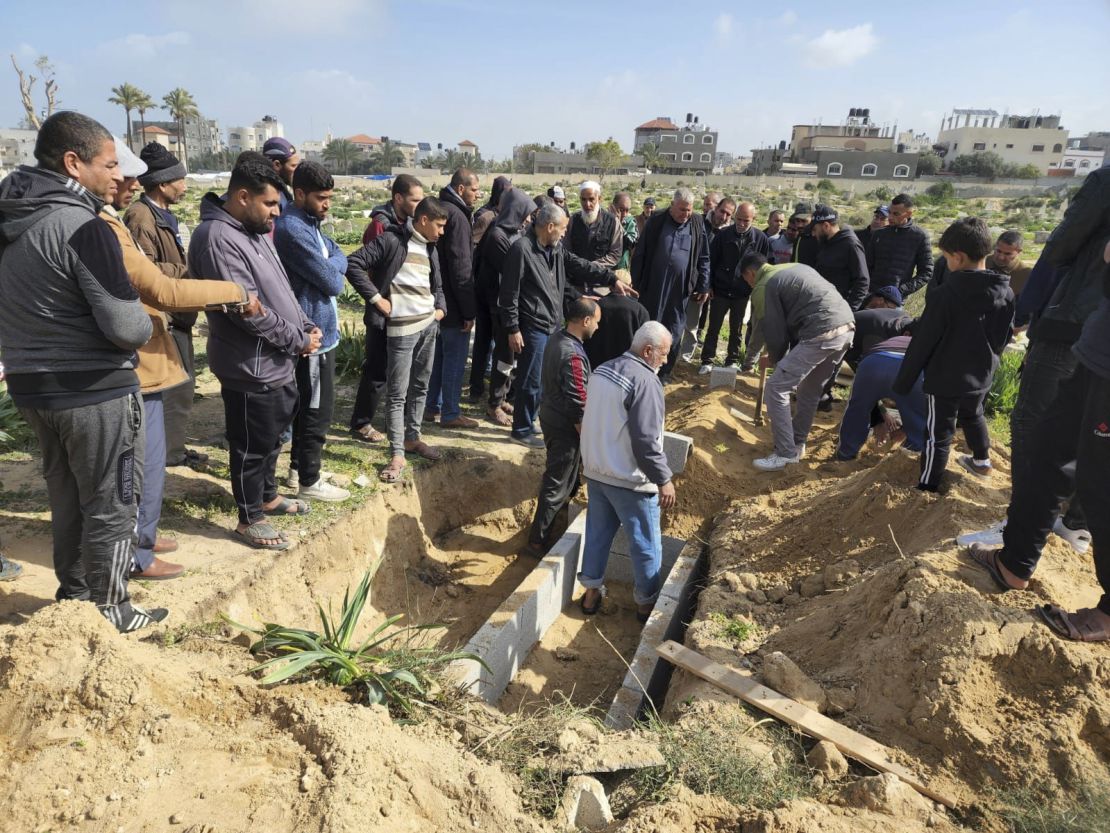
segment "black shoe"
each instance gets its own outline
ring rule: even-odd
[[[818,402],[817,409],[820,412],[831,412],[833,409],[833,399],[823,399]]]

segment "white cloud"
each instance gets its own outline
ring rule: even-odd
[[[827,30],[819,36],[808,41],[805,45],[806,61],[809,66],[849,66],[874,51],[879,39],[874,33],[872,23],[867,23],[849,29],[835,30]]]
[[[730,36],[733,26],[733,18],[731,14],[727,13],[721,13],[715,20],[713,26],[716,36],[720,40],[725,40]]]
[[[97,50],[103,54],[125,54],[129,57],[150,59],[158,56],[167,49],[188,46],[191,42],[191,37],[187,31],[174,31],[160,35],[151,35],[139,33],[133,33],[117,39],[101,44]]]

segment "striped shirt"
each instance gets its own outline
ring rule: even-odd
[[[414,230],[408,242],[405,261],[390,284],[391,311],[387,325],[387,336],[394,337],[410,335],[420,332],[435,321],[435,302],[431,282],[431,264],[428,249],[428,241]]]

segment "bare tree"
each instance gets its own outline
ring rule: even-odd
[[[46,101],[46,106],[40,110],[36,108],[34,98],[34,86],[39,79],[36,75],[25,74],[16,61],[14,54],[9,57],[18,77],[21,99],[26,115],[26,121],[33,129],[38,130],[41,126],[42,119],[40,112],[45,113],[45,117],[52,115],[57,105],[58,88],[54,73],[54,68],[47,56],[41,55],[33,63],[40,73],[44,84],[44,93]]]

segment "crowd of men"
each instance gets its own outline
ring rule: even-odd
[[[347,280],[365,301],[365,355],[349,428],[353,438],[390,449],[380,480],[397,483],[411,455],[437,461],[443,453],[422,438],[423,423],[468,430],[479,424],[462,413],[463,388],[521,446],[546,450],[547,460],[526,553],[545,553],[584,477],[588,502],[581,608],[590,615],[602,604],[608,550],[619,527],[629,534],[638,615],[645,620],[659,591],[660,510],[675,505],[675,487],[662,448],[666,385],[681,357],[710,372],[726,318],[730,329],[724,363],[741,370],[774,368],[765,389],[774,448],[755,467],[772,472],[800,462],[818,408],[830,409],[836,372],[846,360],[857,377],[842,424],[837,459],[854,459],[870,433],[904,436],[905,448],[921,453],[920,489],[938,491],[957,423],[972,450],[958,462],[980,478],[992,472],[982,404],[1015,322],[1015,294],[1040,300],[1016,314],[1034,319],[1035,345],[1075,342],[1073,353],[1057,346],[1023,382],[1025,429],[1015,440],[1014,501],[999,552],[978,541],[971,554],[1004,588],[1026,585],[1053,522],[1075,546],[1093,541],[1106,596],[1097,610],[1045,610],[1045,621],[1071,639],[1110,637],[1110,595],[1105,524],[1110,372],[1106,300],[1095,313],[1104,267],[1092,204],[1106,208],[1104,191],[1073,204],[1035,270],[1020,264],[1021,236],[1009,231],[993,242],[983,221],[967,217],[945,230],[936,263],[927,233],[913,221],[914,200],[900,193],[857,235],[828,204],[772,211],[761,231],[753,204],[710,192],[696,212],[693,192],[679,187],[664,211],[649,197],[637,216],[626,191],[603,207],[601,184],[589,180],[578,187],[579,209],[571,212],[560,186],[533,198],[500,176],[479,209],[479,176],[461,167],[435,197],[412,175],[395,177],[389,202],[374,209],[360,248],[347,256],[324,231],[335,181],[282,138],[239,156],[225,194],[207,193],[187,253],[171,208],[184,192],[184,166],[155,142],[137,156],[94,120],[67,111],[46,119],[36,142],[37,167],[22,167],[0,183],[0,348],[12,397],[39,440],[52,511],[58,599],[90,599],[121,632],[140,629],[167,616],[130,603],[128,579],[175,579],[183,567],[160,558],[178,545],[157,535],[166,466],[204,463],[184,442],[193,393],[192,329],[198,311],[208,312],[208,364],[221,386],[239,539],[254,548],[282,551],[293,544],[269,518],[307,513],[313,500],[342,501],[351,496],[321,469],[323,446],[334,415],[338,298]],[[902,309],[903,298],[928,286],[926,312],[912,320]],[[290,443],[289,496],[278,489],[277,461]],[[1025,387],[1029,376],[1059,385],[1055,398]],[[1056,522],[1058,503],[1077,491],[1066,517]],[[1075,426],[1099,418],[1091,439]],[[1106,187],[1094,174],[1083,190]]]

